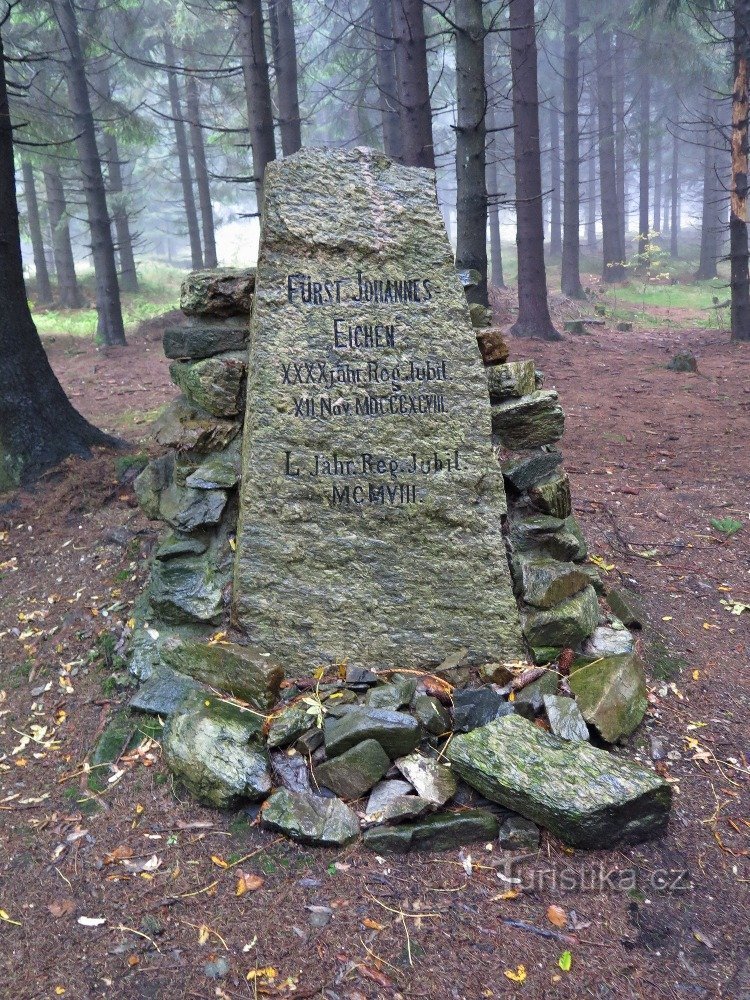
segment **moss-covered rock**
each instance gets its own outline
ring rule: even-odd
[[[315,768],[315,780],[319,786],[328,788],[343,799],[357,799],[372,788],[384,775],[390,766],[391,760],[377,741],[369,739],[357,744],[340,755],[322,763]]]
[[[492,841],[497,837],[499,824],[496,815],[481,809],[468,809],[463,811],[437,813],[415,823],[403,824],[395,826],[374,826],[364,833],[364,846],[379,853],[406,853],[412,850],[441,851],[451,850],[476,841]]]
[[[643,600],[639,594],[627,588],[623,587],[609,591],[607,595],[607,603],[615,616],[627,627],[643,628],[646,618]]]
[[[154,435],[157,442],[163,446],[182,451],[192,450],[198,453],[205,453],[226,448],[241,431],[240,421],[215,417],[181,397],[167,406],[154,424]]]
[[[191,532],[203,527],[219,524],[227,502],[227,493],[223,490],[194,489],[180,486],[173,482],[169,487],[161,492],[159,500],[159,517],[172,527],[183,532]]]
[[[518,492],[523,492],[540,480],[545,479],[553,473],[562,461],[562,454],[559,450],[552,448],[539,448],[516,459],[509,459],[502,462],[501,466],[506,482]]]
[[[252,646],[245,646],[230,642],[210,643],[170,639],[162,647],[162,659],[175,669],[195,679],[238,697],[262,711],[269,709],[278,700],[281,683],[284,677],[283,669],[270,655]]]
[[[492,431],[499,444],[511,450],[524,450],[554,443],[561,438],[564,430],[564,414],[558,402],[558,394],[553,390],[536,390],[518,399],[512,399],[492,406]]]
[[[501,402],[508,399],[517,398],[534,392],[536,389],[534,361],[526,360],[494,365],[487,368],[489,394],[492,402]]]
[[[281,832],[295,840],[308,844],[323,846],[344,846],[356,839],[359,834],[359,825],[356,814],[338,798],[323,798],[310,793],[300,792],[296,793],[280,788],[267,800],[261,813],[261,825],[268,829]]]
[[[513,562],[518,590],[526,603],[540,609],[549,609],[570,598],[589,585],[588,577],[577,564],[538,557],[521,556]]]
[[[225,320],[212,321],[207,318],[201,322],[193,321],[178,327],[165,328],[163,339],[164,354],[170,359],[198,359],[229,351],[241,350],[246,346],[249,335],[249,322],[232,322]]]
[[[222,590],[210,561],[205,557],[176,557],[167,561],[157,560],[153,563],[149,593],[150,603],[167,622],[176,623],[196,621],[203,622],[217,622],[222,612]]]
[[[214,416],[233,416],[240,412],[244,401],[241,397],[241,393],[246,369],[246,356],[238,352],[218,355],[193,362],[173,362],[170,366],[170,374],[173,381],[192,402]]]
[[[251,312],[255,281],[255,268],[239,269],[224,267],[207,270],[192,271],[182,283],[180,302],[180,308],[187,315],[224,317],[225,316],[247,315]]]
[[[528,495],[534,507],[542,513],[558,518],[564,519],[571,515],[572,507],[569,476],[563,472],[557,472],[551,476],[536,483],[529,488]]]
[[[608,848],[618,843],[638,841],[663,832],[668,819],[671,800],[671,787],[656,774],[582,742],[568,742],[545,732],[516,715],[500,719],[481,729],[455,736],[447,750],[447,757],[458,774],[483,795],[549,829],[566,843],[583,848]]]
[[[330,757],[340,754],[356,744],[367,739],[373,739],[379,742],[391,759],[403,756],[415,749],[421,739],[421,729],[416,719],[406,713],[363,706],[352,710],[339,719],[327,719],[324,726],[324,732],[326,751]]]
[[[534,552],[554,559],[580,561],[586,558],[587,546],[579,525],[574,517],[569,517],[563,520],[543,514],[532,515],[517,510],[513,512],[510,521],[510,535],[511,545],[514,552]]]
[[[569,685],[584,719],[596,728],[604,739],[611,743],[631,734],[642,721],[648,705],[645,674],[642,662],[636,654],[629,653],[606,657],[575,670],[569,677]]]
[[[599,619],[599,607],[596,594],[592,586],[587,586],[574,596],[547,610],[523,609],[522,616],[524,634],[531,648],[548,647],[560,650],[574,647],[594,631]]]

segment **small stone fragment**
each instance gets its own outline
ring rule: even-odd
[[[612,743],[634,732],[644,717],[648,705],[645,675],[642,663],[636,654],[628,653],[604,658],[577,669],[569,676],[569,684],[584,719],[596,728],[606,741]]]
[[[238,269],[225,267],[190,272],[181,287],[180,308],[187,316],[226,316],[249,315],[252,307],[252,300],[255,287],[255,268]]]
[[[229,462],[224,462],[218,459],[214,459],[201,465],[186,477],[185,484],[188,488],[207,490],[221,490],[234,488],[239,479],[239,474],[236,466]]]
[[[356,839],[359,833],[359,824],[353,811],[338,798],[324,798],[308,793],[294,793],[284,789],[278,789],[267,800],[261,812],[261,825],[265,828],[283,833],[295,840],[308,844],[324,846],[344,846]]]
[[[673,371],[681,373],[698,373],[698,366],[696,356],[688,351],[678,352],[670,361],[666,366],[667,369]]]
[[[534,715],[540,713],[544,705],[544,696],[556,694],[558,684],[558,676],[554,670],[548,670],[539,677],[528,684],[516,693],[513,705],[517,713],[524,715]],[[523,710],[528,707],[528,713]]]
[[[634,651],[635,645],[632,633],[624,628],[617,629],[607,626],[602,626],[595,629],[582,647],[584,656],[597,659],[606,656],[630,653]]]
[[[588,728],[579,708],[574,699],[551,694],[544,695],[544,706],[553,734],[563,739],[574,741],[579,740],[588,741],[590,736]]]
[[[529,488],[528,495],[533,506],[542,513],[562,519],[566,518],[571,515],[572,511],[570,484],[569,478],[565,472],[557,472],[551,476],[536,483]]]
[[[607,602],[613,613],[625,626],[639,628],[643,627],[645,620],[643,605],[640,595],[625,587],[609,591],[607,598]]]
[[[523,600],[528,604],[541,609],[549,609],[573,596],[590,584],[588,578],[575,563],[531,556],[519,555],[513,562],[514,577]]]
[[[146,516],[153,520],[158,520],[160,516],[160,494],[169,487],[173,480],[175,460],[174,454],[171,452],[150,461],[133,482],[134,491],[140,507]]]
[[[464,732],[481,727],[501,716],[512,713],[515,709],[504,698],[492,689],[487,687],[481,687],[454,692],[453,719],[453,727],[456,732]]]
[[[506,482],[519,492],[523,492],[536,483],[552,475],[562,461],[562,454],[559,450],[551,448],[541,448],[522,457],[504,461],[501,466]]]
[[[455,813],[447,812],[437,813],[413,824],[404,824],[392,827],[376,826],[366,831],[363,838],[365,846],[379,853],[405,853],[411,850],[424,850],[437,851],[450,850],[479,840],[486,841],[494,840],[498,831],[498,819],[491,813],[481,809],[470,809]]]
[[[395,800],[406,797],[412,794],[414,790],[409,782],[398,779],[388,779],[377,783],[370,793],[366,807],[366,814],[379,812]]]
[[[557,400],[559,395],[553,390],[536,390],[518,399],[514,399],[492,406],[492,432],[502,446],[512,450],[524,450],[554,443],[562,436],[564,429],[564,414]]]
[[[299,702],[286,706],[272,716],[267,732],[267,744],[270,749],[287,746],[296,741],[315,726],[315,720],[312,714],[307,713],[307,706],[303,703]]]
[[[163,337],[163,347],[166,357],[170,359],[200,359],[228,351],[239,350],[246,346],[249,335],[249,323],[241,324],[222,321],[212,323],[207,320],[203,324],[189,323],[183,326],[166,328]]]
[[[270,754],[270,760],[272,772],[275,779],[275,783],[293,792],[312,792],[309,770],[305,759],[300,753],[289,753],[281,751],[275,751]]]
[[[214,416],[233,416],[240,412],[242,403],[241,392],[246,369],[245,354],[229,353],[191,362],[174,361],[170,366],[170,375],[173,381],[192,402]]]
[[[131,708],[151,714],[166,716],[173,715],[200,686],[196,681],[164,665],[158,664],[147,679],[141,683],[138,690],[129,703]]]
[[[372,707],[390,709],[395,711],[410,704],[415,693],[417,683],[415,678],[396,674],[392,677],[390,682],[370,688],[365,698],[365,704]]]
[[[524,635],[532,648],[540,647],[561,649],[574,647],[593,632],[599,622],[599,606],[594,588],[589,585],[574,596],[548,610],[535,610],[531,609],[522,611],[522,620]]]
[[[348,665],[346,669],[346,684],[358,690],[375,685],[378,681],[378,676],[372,671],[366,668]]]
[[[501,402],[507,399],[518,398],[536,390],[534,361],[517,361],[498,365],[494,365],[486,369],[490,399],[494,402]]]
[[[224,490],[216,489],[209,490],[185,488],[173,483],[160,494],[159,509],[159,516],[172,527],[183,532],[191,532],[199,528],[218,524],[227,503],[227,495]]]
[[[449,732],[451,728],[451,722],[449,714],[436,698],[426,695],[419,695],[414,702],[414,712],[415,716],[424,729],[433,735],[439,736]]]
[[[155,559],[166,560],[183,555],[202,555],[208,547],[207,542],[200,538],[193,536],[184,536],[172,532],[161,542],[155,554]]]
[[[498,845],[505,850],[515,850],[534,851],[538,849],[540,838],[540,830],[534,822],[521,816],[511,815],[501,823],[498,838]]]
[[[456,735],[448,746],[447,756],[458,775],[487,797],[549,829],[569,845],[590,848],[607,848],[621,842],[635,842],[663,832],[668,819],[671,800],[671,787],[656,774],[582,742],[570,742],[549,734],[517,715],[511,715],[470,733]]]
[[[180,712],[171,717],[164,728],[163,749],[167,764],[193,795],[205,804],[221,808],[231,807],[243,800],[262,800],[271,790],[272,785],[267,753],[250,742],[257,734],[257,720],[233,706],[206,698],[207,703],[188,711]]]
[[[476,331],[476,337],[484,365],[489,366],[505,363],[509,355],[509,347],[500,328],[494,327],[488,327]]]
[[[149,595],[150,603],[166,621],[178,623],[195,621],[204,622],[214,622],[218,620],[223,607],[221,587],[210,564],[202,557],[177,557],[167,561],[157,560],[153,563]]]
[[[504,663],[488,663],[480,666],[479,671],[480,678],[484,683],[497,685],[503,687],[511,682],[515,675],[512,669]]]
[[[354,708],[340,719],[325,719],[324,734],[326,750],[330,757],[340,754],[356,744],[368,739],[376,739],[391,759],[409,754],[418,744],[421,736],[420,724],[412,716],[399,712],[362,706]]]
[[[383,776],[390,767],[390,759],[378,742],[372,739],[368,739],[357,744],[338,756],[330,759],[315,768],[315,778],[318,785],[327,787],[342,799],[357,799],[372,788]]]
[[[414,753],[395,762],[396,766],[403,775],[414,787],[419,796],[438,806],[445,805],[455,794],[457,790],[457,781],[450,768],[418,753]]]

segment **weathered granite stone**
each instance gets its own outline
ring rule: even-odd
[[[513,565],[518,574],[518,589],[525,602],[541,609],[549,609],[572,596],[590,584],[587,575],[574,563],[534,557],[521,556],[514,560]]]
[[[502,687],[509,683],[514,677],[514,672],[507,664],[501,663],[489,663],[482,665],[479,669],[480,680],[488,684],[495,684]]]
[[[280,751],[275,751],[270,754],[271,768],[276,784],[293,792],[312,792],[310,777],[310,773],[305,758],[299,754],[290,755],[286,752]]]
[[[204,526],[218,524],[227,502],[227,493],[221,490],[192,489],[188,487],[181,487],[174,483],[161,492],[159,500],[159,514],[161,519],[179,531],[190,532]]]
[[[405,853],[412,850],[444,851],[480,840],[491,841],[496,838],[498,831],[498,819],[492,813],[479,809],[468,809],[461,812],[449,812],[437,813],[413,824],[404,824],[396,826],[375,826],[365,832],[363,840],[365,846],[379,853]]]
[[[345,679],[347,685],[357,690],[365,690],[378,682],[378,676],[372,671],[366,668],[347,665]]]
[[[491,327],[492,321],[492,310],[488,307],[480,303],[473,302],[469,304],[469,312],[471,323],[474,328],[487,328]]]
[[[580,528],[575,518],[571,516],[563,520],[545,515],[522,516],[517,513],[510,519],[510,537],[513,550],[517,552],[535,551],[555,559],[578,561],[585,559],[587,554],[587,546]]]
[[[390,759],[377,741],[369,739],[357,744],[338,756],[328,760],[315,768],[314,773],[317,784],[328,788],[343,799],[357,799],[372,788],[384,775],[390,767]]]
[[[557,403],[558,395],[555,390],[536,390],[518,399],[512,399],[492,406],[492,430],[500,445],[511,450],[524,450],[554,443],[561,438],[564,430],[564,416],[561,406]]]
[[[415,678],[401,675],[394,675],[388,683],[371,688],[365,698],[365,704],[372,707],[397,710],[410,704],[415,693],[417,683]]]
[[[193,795],[205,804],[223,808],[231,807],[243,800],[259,801],[267,796],[272,787],[268,756],[260,747],[250,742],[257,736],[257,721],[248,713],[243,713],[234,706],[207,698],[191,711],[179,711],[170,718],[164,729],[163,750],[167,764]]]
[[[474,330],[484,366],[489,366],[506,363],[509,353],[509,347],[501,329],[497,327],[487,327],[483,329]]]
[[[536,824],[530,820],[520,816],[512,815],[501,823],[498,835],[498,845],[505,850],[516,850],[533,851],[539,849],[540,831]]]
[[[160,519],[160,499],[162,492],[168,488],[173,480],[175,461],[175,456],[171,452],[150,461],[133,482],[134,491],[140,507],[148,518],[155,520]]]
[[[547,670],[540,677],[525,686],[515,694],[513,705],[517,713],[528,716],[538,714],[544,706],[545,696],[556,694],[559,677],[554,670]],[[527,706],[529,711],[523,711]]]
[[[588,728],[579,708],[574,699],[551,694],[544,695],[544,706],[552,733],[560,738],[573,741],[578,740],[588,741],[590,736]]]
[[[504,461],[501,466],[506,482],[519,492],[526,490],[540,480],[550,476],[562,461],[562,454],[559,450],[552,448],[546,449],[540,448],[523,457]]]
[[[281,682],[284,676],[282,667],[268,654],[254,647],[225,642],[215,644],[169,639],[162,647],[162,659],[175,669],[202,682],[229,693],[245,701],[262,711],[271,708],[278,700]]]
[[[485,796],[546,827],[568,844],[588,848],[605,848],[617,843],[638,841],[662,832],[667,823],[671,799],[671,787],[656,774],[583,742],[568,742],[545,732],[515,714],[496,721],[481,729],[455,736],[447,748],[447,756],[457,773]]]
[[[182,536],[178,533],[170,533],[161,542],[155,553],[155,559],[166,560],[185,555],[201,555],[207,550],[208,544],[204,539],[194,536]]]
[[[492,455],[486,378],[436,199],[433,178],[426,172],[394,164],[378,151],[359,149],[327,151],[308,149],[269,164],[264,181],[263,227],[249,355],[248,396],[234,594],[234,618],[254,642],[274,651],[290,675],[308,672],[311,664],[345,660],[356,666],[434,665],[456,648],[467,645],[472,662],[522,655],[519,620],[502,551],[502,517],[505,507],[502,473]]]
[[[570,674],[569,685],[584,719],[596,728],[605,740],[612,743],[634,732],[643,719],[648,705],[644,666],[636,654],[629,654],[610,656],[581,667]]]
[[[192,621],[211,622],[218,620],[222,609],[222,590],[213,568],[205,557],[176,557],[167,561],[156,560],[152,567],[149,598],[152,605],[166,621],[179,623]]]
[[[196,470],[185,477],[185,486],[189,488],[212,491],[230,489],[236,485],[239,479],[239,473],[235,466],[231,463],[214,459],[198,466]]]
[[[596,628],[583,645],[582,650],[584,657],[588,659],[596,659],[608,656],[633,653],[635,646],[633,634],[626,628],[615,628],[608,626],[602,626]]]
[[[182,397],[169,404],[154,423],[154,435],[157,442],[165,447],[172,447],[179,451],[192,450],[205,453],[217,449],[224,449],[240,432],[240,422],[212,416]]]
[[[457,780],[450,768],[443,764],[417,753],[413,753],[396,761],[396,766],[402,774],[414,787],[418,795],[437,806],[441,806],[448,802],[455,794],[457,790]]]
[[[372,790],[366,805],[366,814],[370,815],[381,812],[393,801],[410,795],[413,791],[411,783],[397,779],[391,779],[378,782]]]
[[[409,794],[401,794],[392,796],[386,803],[376,809],[371,808],[369,801],[362,822],[363,828],[383,824],[402,823],[422,816],[433,809],[433,805],[427,800],[417,795]],[[395,781],[391,784],[403,784]]]
[[[261,812],[261,825],[268,829],[281,832],[294,839],[308,844],[326,846],[343,846],[355,840],[359,833],[359,823],[353,811],[338,798],[323,798],[314,794],[301,792],[297,793],[278,788],[267,800]]]
[[[610,591],[607,595],[607,603],[615,616],[627,627],[642,628],[646,619],[643,603],[641,596],[628,588],[623,587]]]
[[[164,665],[158,665],[146,680],[142,682],[129,704],[130,708],[156,715],[170,716],[180,709],[186,701],[200,686],[195,680]]]
[[[193,403],[215,416],[234,416],[241,410],[240,394],[246,369],[245,355],[237,352],[218,355],[209,358],[191,362],[174,361],[170,366],[170,374],[173,381]]]
[[[433,735],[442,735],[448,733],[451,729],[451,722],[450,715],[437,699],[426,694],[417,696],[414,703],[414,714],[418,721],[427,732]]]
[[[163,337],[163,347],[166,357],[170,359],[198,359],[229,351],[245,349],[249,335],[249,321],[242,322],[222,320],[212,321],[206,317],[200,324],[195,321],[178,327],[172,327],[165,329]]]
[[[569,476],[563,472],[558,472],[548,478],[540,481],[529,488],[528,494],[533,506],[541,512],[557,518],[564,519],[572,514],[572,506]]]
[[[308,706],[301,702],[297,702],[281,709],[272,716],[267,733],[267,744],[269,748],[285,747],[296,741],[304,734],[315,726],[315,717],[307,711]]]
[[[406,713],[362,706],[353,708],[339,719],[327,718],[324,725],[324,735],[326,750],[329,756],[340,754],[361,741],[368,739],[377,740],[391,759],[409,754],[418,745],[421,735],[421,729],[416,719]]]
[[[577,594],[548,610],[526,609],[522,616],[525,636],[531,647],[572,648],[593,632],[599,620],[599,607],[595,591],[592,586],[587,586]]]
[[[526,361],[517,361],[499,365],[494,365],[486,369],[490,399],[494,402],[501,402],[508,399],[520,397],[536,391],[534,361]]]
[[[255,285],[255,268],[238,269],[225,267],[191,272],[183,282],[181,287],[180,308],[186,315],[207,316],[236,316],[250,313]]]
[[[454,696],[453,714],[454,718],[453,727],[456,732],[463,732],[478,728],[503,715],[512,713],[514,709],[505,699],[491,688],[486,687],[455,691]]]
[[[604,582],[598,569],[595,565],[587,563],[578,563],[578,567],[586,576],[590,585],[593,586],[598,596],[603,597],[606,593],[606,588]]]

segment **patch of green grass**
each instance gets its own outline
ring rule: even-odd
[[[683,657],[674,655],[670,653],[663,639],[656,637],[651,641],[646,654],[646,661],[650,668],[650,673],[656,680],[671,681],[689,666]]]
[[[731,517],[725,517],[720,519],[711,519],[710,523],[712,527],[729,538],[743,529],[743,523]]]
[[[122,293],[121,298],[126,334],[133,331],[140,323],[179,307],[180,286],[186,272],[161,263],[153,262],[143,262],[138,266],[140,290],[136,293]],[[40,335],[66,335],[78,337],[96,337],[97,313],[93,306],[76,310],[38,309],[32,305],[32,313]],[[93,272],[89,269],[79,275],[80,280],[86,299],[93,303],[95,299],[95,288]]]
[[[150,457],[144,452],[139,452],[135,454],[121,456],[114,458],[114,465],[116,476],[120,482],[129,471],[134,470],[141,472],[147,466]]]

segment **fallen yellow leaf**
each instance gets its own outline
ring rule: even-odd
[[[550,923],[559,928],[564,928],[567,924],[567,914],[565,910],[559,906],[553,904],[548,907],[546,915]]]
[[[505,977],[512,981],[520,984],[524,983],[527,977],[525,966],[521,964],[519,964],[516,970],[505,970],[504,973]]]
[[[272,967],[264,967],[266,968],[253,969],[248,972],[246,977],[247,981],[264,979],[270,982],[278,976],[278,971]]]
[[[368,928],[373,930],[380,931],[384,929],[383,925],[370,918],[364,918],[363,922],[364,926]]]
[[[265,881],[263,877],[252,874],[244,873],[240,877],[236,886],[235,895],[239,897],[250,891],[255,891],[259,889],[263,886]]]
[[[229,864],[224,859],[217,855],[212,855],[211,860],[215,865],[223,869],[229,869]]]

